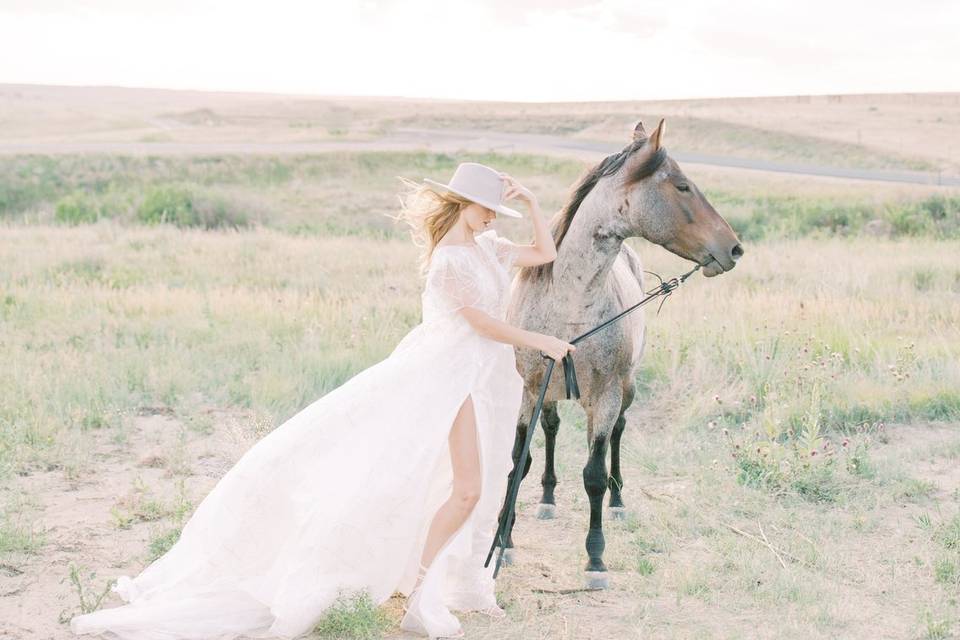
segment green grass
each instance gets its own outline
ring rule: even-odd
[[[295,233],[315,235],[359,235],[381,239],[406,237],[405,231],[384,215],[396,209],[395,193],[401,185],[396,175],[413,179],[451,174],[459,160],[448,154],[381,152],[278,156],[192,156],[188,157],[64,156],[23,155],[0,158],[0,219],[77,224],[107,217],[126,224],[152,224],[165,221],[179,226],[234,227],[265,225]],[[582,167],[578,163],[535,156],[503,156],[479,154],[475,161],[490,163],[517,175],[535,173],[547,176],[560,197]],[[548,197],[543,203],[549,207],[554,202]]]
[[[384,610],[376,605],[365,591],[353,594],[340,596],[327,610],[319,622],[312,629],[319,637],[334,640],[373,640],[383,637],[384,633],[392,626],[392,622]]]
[[[816,198],[774,195],[768,197],[746,198],[721,191],[708,193],[708,197],[715,206],[725,211],[731,224],[744,242],[778,238],[853,236],[867,232],[894,237],[913,237],[960,238],[960,197],[936,194],[916,200],[897,200],[875,203],[867,201],[845,201],[832,198]]]
[[[341,153],[281,156],[241,156],[133,157],[106,155],[84,156],[10,156],[0,158],[0,219],[69,225],[88,224],[107,217],[127,225],[167,223],[183,227],[238,228],[263,225],[295,234],[357,236],[380,239],[405,238],[406,230],[386,217],[396,209],[397,175],[414,179],[449,176],[460,159],[452,155],[421,152]],[[705,178],[699,185],[713,205],[730,221],[744,241],[807,237],[855,236],[869,233],[895,237],[960,238],[960,197],[945,194],[879,197],[869,192],[843,195],[733,188],[720,179]],[[545,212],[558,211],[585,165],[577,161],[530,155],[473,154],[470,159],[495,166],[520,178],[538,194]]]
[[[12,514],[3,513],[0,519],[0,556],[12,553],[28,553],[33,554],[38,553],[46,542],[46,538],[44,534],[35,530],[31,525],[23,524],[10,517]]]

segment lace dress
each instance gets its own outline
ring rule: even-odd
[[[493,563],[484,568],[512,463],[511,453],[523,390],[512,346],[480,336],[456,310],[469,305],[504,320],[516,245],[489,230],[475,236],[476,246],[452,245],[435,248],[422,295],[422,321],[407,333],[387,358],[362,371],[297,413],[249,448],[200,503],[183,528],[177,543],[135,577],[120,576],[112,588],[127,604],[73,617],[69,626],[75,634],[113,632],[105,637],[137,640],[293,638],[310,631],[338,596],[365,590],[378,605],[398,591],[407,596],[413,588],[430,521],[453,488],[447,435],[464,400],[472,394],[482,472],[480,499],[467,519],[438,552],[424,579],[413,617],[407,612],[400,626],[427,635],[453,635],[461,626],[451,610],[469,611],[495,607]]]

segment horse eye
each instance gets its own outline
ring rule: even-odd
[[[678,184],[680,185],[676,185],[676,187],[679,191],[684,192],[689,192],[690,190],[688,185],[686,184]]]

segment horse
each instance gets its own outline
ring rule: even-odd
[[[640,121],[634,128],[632,141],[585,173],[575,186],[567,204],[551,219],[551,233],[558,251],[554,262],[519,269],[512,281],[506,319],[515,326],[564,338],[581,334],[640,301],[644,295],[643,272],[639,256],[623,239],[639,236],[701,266],[702,275],[710,278],[732,270],[744,252],[737,235],[666,151],[664,146],[665,122],[663,118],[649,137]],[[609,509],[612,518],[624,518],[623,483],[620,466],[620,442],[625,426],[624,414],[636,396],[635,378],[644,348],[644,316],[639,309],[578,344],[574,357],[580,392],[579,401],[586,413],[588,454],[582,482],[590,503],[589,529],[585,542],[588,559],[584,570],[588,588],[608,588],[609,580],[603,557],[602,505],[606,489],[610,489]],[[537,517],[545,520],[556,516],[554,454],[559,421],[556,402],[564,398],[563,376],[552,376],[542,406],[541,422],[545,435],[545,465]],[[529,416],[538,398],[546,369],[542,355],[532,350],[518,350],[517,368],[524,380],[523,400],[513,448],[514,470],[507,476],[512,483],[527,435],[523,416]],[[513,563],[513,536],[508,536],[502,551],[504,564]],[[528,452],[520,481],[527,475],[533,458]],[[606,468],[606,452],[610,448],[611,470]],[[502,520],[508,505],[505,499],[500,514]]]

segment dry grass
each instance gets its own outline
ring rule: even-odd
[[[499,624],[471,614],[463,617],[467,630],[490,638],[728,637],[944,637],[955,631],[960,558],[949,534],[958,504],[960,436],[953,425],[960,414],[960,272],[955,241],[826,238],[776,241],[749,245],[740,267],[722,278],[690,280],[650,323],[650,344],[623,447],[627,521],[607,521],[608,592],[550,593],[581,586],[587,511],[580,470],[585,458],[583,416],[574,404],[562,407],[557,521],[534,521],[543,438],[537,435],[534,466],[521,492],[521,514],[516,530],[518,565],[504,569],[499,589],[511,621]],[[250,443],[308,402],[384,356],[418,318],[414,248],[405,242],[355,237],[297,237],[266,229],[231,232],[125,227],[105,221],[80,227],[10,226],[0,243],[0,318],[2,325],[0,399],[4,567],[0,585],[19,605],[2,613],[17,629],[65,635],[48,611],[76,609],[76,588],[64,579],[70,562],[97,569],[99,578],[78,574],[90,594],[118,570],[137,570],[175,539],[178,522]],[[765,456],[737,457],[735,445],[760,447],[799,467],[776,483],[761,482],[774,467]],[[682,271],[681,260],[638,242],[648,267],[669,275]],[[813,415],[823,428],[813,439],[822,461],[809,466],[809,444],[802,436]],[[399,598],[383,606],[398,621]],[[838,454],[829,457],[820,446],[829,440]]]
[[[65,87],[36,85],[0,85],[0,109],[5,115],[0,134],[7,142],[245,142],[318,142],[336,140],[370,140],[401,127],[464,128],[551,134],[593,140],[626,141],[637,120],[654,124],[659,117],[667,117],[672,150],[843,166],[960,171],[960,121],[956,117],[960,94],[893,94],[621,102],[544,103],[473,102],[379,98],[349,98],[137,89]]]

